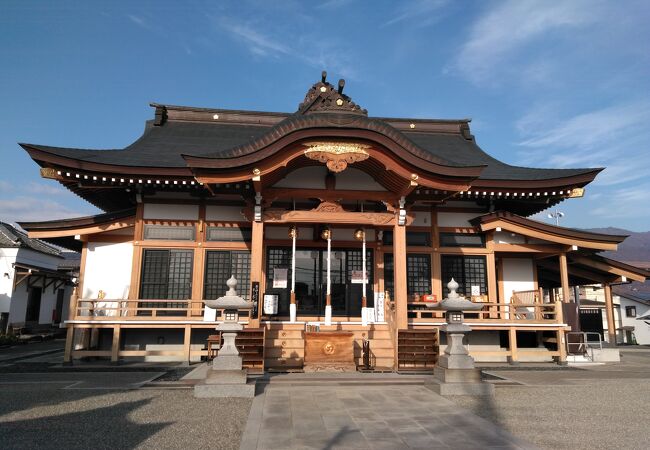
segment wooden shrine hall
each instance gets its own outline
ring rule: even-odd
[[[454,120],[371,117],[344,92],[345,83],[329,84],[325,72],[293,113],[215,109],[153,104],[154,114],[140,138],[123,149],[95,150],[20,144],[40,167],[42,177],[54,180],[105,212],[97,216],[20,224],[31,236],[83,252],[77,289],[70,299],[67,321],[66,361],[87,356],[123,359],[198,361],[209,356],[207,341],[223,313],[205,307],[203,300],[223,296],[229,276],[237,278],[239,294],[254,304],[237,343],[248,367],[263,370],[298,370],[322,363],[406,370],[431,368],[446,342],[439,329],[446,319],[436,305],[447,293],[446,283],[453,277],[460,285],[459,292],[484,308],[465,317],[474,330],[469,336],[470,352],[478,361],[565,361],[565,333],[576,325],[566,319],[572,285],[601,282],[609,293],[608,314],[612,313],[611,284],[645,279],[648,272],[598,255],[599,251],[614,250],[625,238],[548,225],[526,218],[565,200],[575,201],[602,169],[543,169],[512,166],[490,157],[478,145],[470,130],[470,119]]]

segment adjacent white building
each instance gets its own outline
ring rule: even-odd
[[[79,266],[78,253],[64,252],[53,246],[37,239],[30,239],[26,233],[9,224],[0,222],[0,333],[6,333],[9,328],[44,328],[58,325],[67,316],[68,300],[72,291],[72,282]]]

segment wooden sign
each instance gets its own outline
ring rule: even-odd
[[[260,283],[257,281],[253,281],[251,285],[251,301],[253,304],[253,317],[257,317],[257,312],[259,307],[260,295]]]
[[[264,294],[264,315],[274,315],[278,313],[278,302],[279,296],[275,294]]]
[[[354,284],[363,284],[364,282],[364,275],[362,270],[352,270],[351,273],[351,283]],[[368,285],[368,281],[366,277],[365,282]]]

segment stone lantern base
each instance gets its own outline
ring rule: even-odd
[[[440,395],[460,395],[489,396],[494,394],[494,388],[492,384],[482,382],[480,369],[474,368],[474,361],[462,343],[464,336],[471,328],[461,324],[448,324],[442,328],[447,334],[447,347],[444,354],[440,356],[437,364],[434,368],[434,382],[428,387]]]

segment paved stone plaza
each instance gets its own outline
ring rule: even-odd
[[[241,450],[258,449],[335,449],[468,448],[484,449],[495,448],[534,448],[523,441],[518,439],[489,422],[474,415],[421,385],[338,385],[334,383],[315,385],[291,385],[271,383],[261,387],[263,391],[255,398],[241,445]]]
[[[104,366],[80,363],[71,368],[62,368],[56,342],[48,345],[19,348],[5,354],[5,362],[0,362],[0,433],[3,449],[84,448],[144,448],[161,449],[210,448],[221,449],[310,448],[326,449],[345,448],[523,448],[576,449],[647,449],[647,431],[642,414],[650,403],[650,348],[622,348],[622,363],[566,368],[545,364],[521,365],[517,368],[493,367],[487,369],[505,380],[498,382],[494,397],[441,397],[426,388],[424,376],[385,374],[308,374],[267,375],[259,385],[256,399],[195,399],[189,383],[169,381],[152,385],[147,382],[166,370],[173,374],[175,367],[148,367],[142,365]],[[455,420],[461,428],[450,426]]]

